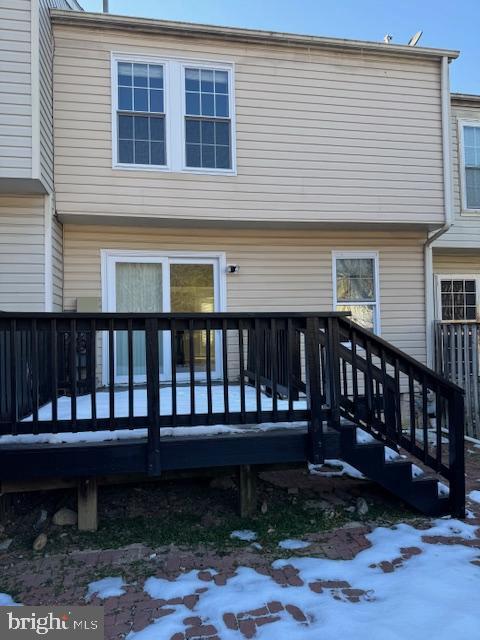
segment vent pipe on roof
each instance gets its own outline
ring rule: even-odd
[[[103,0],[103,11],[104,13],[108,13],[109,11],[109,1],[107,0]]]

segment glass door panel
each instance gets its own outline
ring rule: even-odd
[[[156,312],[160,313],[164,311],[163,296],[164,292],[163,281],[164,269],[162,263],[142,262],[116,262],[115,269],[115,295],[117,312],[136,312],[143,313]],[[146,347],[144,331],[133,331],[133,369],[135,381],[143,381],[146,376]],[[119,330],[116,334],[115,358],[117,379],[126,379],[128,375],[128,352],[127,333]],[[163,372],[163,341],[160,334],[159,339],[160,363],[160,371]]]
[[[172,261],[170,265],[170,300],[172,312],[201,313],[215,312],[215,271],[213,263],[185,263]],[[178,332],[175,347],[176,351],[177,373],[188,373],[190,366],[190,335],[185,332]],[[206,372],[206,344],[207,340],[206,331],[193,331],[194,372]],[[211,365],[212,373],[215,369],[215,332],[212,332],[210,339],[211,353]]]

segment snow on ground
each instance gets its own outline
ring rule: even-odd
[[[244,541],[250,542],[256,540],[257,536],[257,535],[254,531],[248,530],[236,530],[231,532],[230,537],[230,538],[234,539],[238,539]]]
[[[468,495],[467,497],[472,501],[478,503],[480,503],[480,490],[472,490]]]
[[[311,543],[305,541],[292,539],[287,539],[279,542],[278,546],[283,549],[292,550],[302,549],[308,547]]]
[[[308,466],[310,474],[328,477],[335,477],[348,476],[357,479],[365,479],[364,475],[356,469],[344,461],[335,459],[325,459],[324,464],[316,465],[309,464]],[[325,465],[332,468],[328,469],[324,469]]]
[[[107,577],[100,580],[90,583],[85,598],[87,602],[94,596],[96,596],[101,599],[106,599],[110,597],[119,596],[123,595],[126,592],[124,588],[126,585],[121,577]]]
[[[14,601],[10,595],[5,593],[0,593],[0,606],[7,606],[11,607],[12,606],[20,606],[19,604],[14,602]]]
[[[263,575],[250,568],[240,567],[224,586],[218,586],[212,581],[199,581],[197,571],[190,572],[171,582],[151,577],[144,586],[151,597],[168,599],[193,593],[200,587],[205,590],[198,594],[199,600],[193,612],[184,605],[167,605],[175,612],[158,619],[141,631],[130,633],[127,640],[159,640],[185,631],[183,619],[192,615],[200,617],[204,624],[213,624],[222,640],[239,640],[241,633],[227,628],[223,617],[225,613],[239,614],[257,609],[272,601],[297,606],[306,616],[308,623],[299,623],[285,609],[276,614],[277,621],[257,627],[256,640],[274,640],[287,637],[291,640],[337,640],[342,636],[359,640],[424,640],[432,635],[437,640],[468,640],[478,637],[480,598],[480,569],[471,562],[478,557],[478,549],[459,544],[427,544],[421,537],[430,535],[451,536],[456,533],[473,540],[475,527],[455,520],[439,519],[430,530],[418,530],[404,523],[392,528],[376,528],[368,537],[372,546],[351,560],[333,560],[314,558],[293,558],[272,563],[275,570],[292,564],[298,571],[304,586],[281,586],[269,576]],[[347,581],[352,588],[361,590],[360,602],[350,602],[340,588],[323,588],[322,593],[315,593],[307,585],[319,581]],[[402,557],[402,548],[417,547],[422,552],[407,558],[393,572],[385,573],[379,563]]]

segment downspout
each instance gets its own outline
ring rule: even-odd
[[[426,339],[427,365],[433,369],[434,363],[434,335],[435,305],[433,263],[433,252],[432,243],[449,230],[454,221],[453,200],[452,162],[451,151],[451,104],[449,74],[449,61],[447,56],[443,56],[441,62],[441,106],[442,140],[443,179],[444,187],[444,213],[445,221],[442,227],[436,231],[428,234],[424,247],[425,295]]]

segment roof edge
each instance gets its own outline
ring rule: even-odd
[[[451,100],[457,102],[470,102],[479,103],[480,105],[480,94],[473,94],[455,93],[451,93]]]
[[[460,51],[387,44],[382,42],[362,41],[322,37],[244,28],[229,27],[124,16],[109,14],[85,12],[76,12],[54,9],[51,12],[52,23],[58,24],[106,29],[115,29],[184,37],[210,38],[251,43],[272,44],[283,46],[290,46],[344,50],[360,50],[398,56],[441,58],[447,56],[449,60],[456,59]]]

